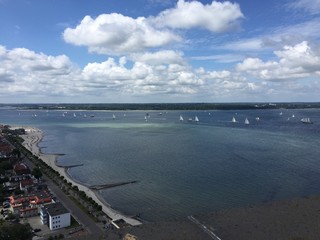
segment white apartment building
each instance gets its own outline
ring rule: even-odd
[[[55,203],[49,204],[43,206],[40,211],[40,217],[42,224],[47,225],[49,225],[48,226],[50,230],[54,230],[70,226],[71,218],[71,216],[67,209],[59,202]]]

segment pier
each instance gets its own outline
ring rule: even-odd
[[[92,185],[88,187],[92,190],[100,190],[104,189],[111,188],[124,185],[135,183],[139,182],[135,180],[136,181],[117,182],[119,183],[102,184],[100,185]]]
[[[84,166],[84,164],[80,163],[82,164],[77,164],[64,166],[56,164],[57,166],[63,168],[67,169],[81,166]]]

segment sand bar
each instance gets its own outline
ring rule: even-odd
[[[79,190],[83,191],[97,203],[102,206],[102,210],[108,217],[112,219],[112,221],[116,221],[121,219],[132,226],[136,226],[141,224],[141,222],[133,218],[126,216],[112,208],[110,206],[101,196],[98,191],[92,190],[88,187],[79,182],[74,180],[68,173],[66,168],[57,166],[56,162],[60,154],[43,154],[37,144],[42,140],[43,136],[43,132],[39,129],[32,127],[24,127],[26,134],[20,136],[24,139],[23,146],[29,150],[36,156],[37,156],[43,161],[55,170],[59,172],[59,174],[73,184],[71,185],[78,186]]]

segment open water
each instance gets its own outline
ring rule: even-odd
[[[57,153],[66,154],[58,159],[59,165],[68,165],[81,163],[85,166],[69,169],[70,176],[87,185],[137,180],[137,183],[100,191],[102,196],[116,209],[129,215],[139,214],[141,218],[148,221],[171,220],[194,214],[202,214],[217,210],[250,205],[276,200],[320,193],[320,109],[286,110],[180,111],[158,112],[150,111],[146,123],[145,118],[147,111],[118,111],[113,112],[103,111],[69,111],[62,117],[63,111],[24,111],[12,109],[0,109],[0,122],[11,125],[27,125],[37,127],[44,131],[44,139],[39,145],[44,153]],[[310,117],[314,124],[301,124],[300,119],[304,117]],[[188,122],[188,118],[194,119],[197,115],[200,122]],[[251,121],[247,126],[243,123],[246,117]],[[238,123],[231,123],[232,116],[238,119]],[[180,115],[184,118],[183,122],[178,121]]]

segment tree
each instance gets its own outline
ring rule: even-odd
[[[32,175],[39,180],[42,176],[43,175],[39,167],[35,167],[32,171]]]
[[[3,240],[31,240],[33,235],[32,232],[32,230],[29,224],[20,224],[2,223],[4,224],[0,225],[0,239]]]
[[[21,152],[17,149],[16,148],[12,150],[12,154],[19,158],[20,158],[21,154]]]

